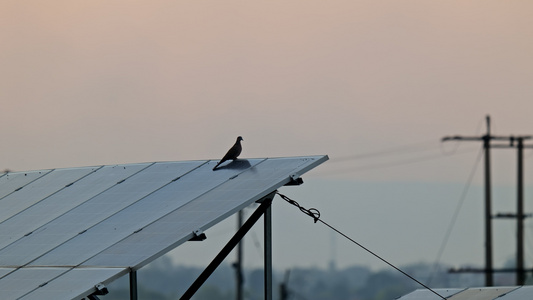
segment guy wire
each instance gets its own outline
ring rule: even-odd
[[[297,202],[282,194],[277,191],[276,193],[283,199],[289,203],[297,207],[300,211],[309,216],[312,217],[315,223],[319,221],[323,224],[366,251],[372,255],[385,263],[420,285],[433,293],[442,299],[446,300],[446,298],[439,294],[435,291],[415,278],[386,260],[380,256],[356,241],[337,229],[327,223],[320,218],[320,213],[317,209],[313,208],[307,209],[298,204]]]

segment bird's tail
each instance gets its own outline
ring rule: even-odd
[[[222,163],[220,162],[218,163],[217,163],[213,169],[213,171],[215,171],[217,167]]]

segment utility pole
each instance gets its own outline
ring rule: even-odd
[[[484,165],[485,173],[484,179],[485,189],[485,271],[485,286],[493,286],[492,268],[492,235],[491,212],[491,183],[490,160],[490,141],[496,138],[490,134],[490,116],[486,115],[486,119],[487,133],[480,137],[465,137],[461,136],[445,137],[441,141],[457,140],[462,141],[483,141],[484,154],[485,158],[485,167]]]
[[[524,265],[524,232],[523,223],[524,219],[530,215],[524,214],[524,179],[523,172],[524,174],[523,161],[523,152],[524,148],[531,148],[531,145],[524,145],[524,140],[531,139],[531,136],[519,136],[517,137],[511,137],[510,141],[510,145],[498,145],[497,148],[514,148],[515,146],[514,142],[516,141],[517,155],[517,210],[516,214],[509,213],[505,214],[497,214],[495,218],[516,218],[517,222],[516,263],[516,285],[524,285],[526,276],[526,271]]]
[[[490,116],[487,116],[486,119],[487,127],[487,131],[486,135],[482,137],[483,139],[483,145],[485,153],[485,244],[486,242],[485,264],[487,272],[485,274],[485,278],[486,286],[493,286],[493,279],[492,272],[493,268],[492,261],[492,233],[491,210],[491,180],[490,157],[490,141],[491,137],[490,132]]]
[[[525,281],[525,275],[523,247],[523,220],[525,217],[523,210],[523,149],[526,147],[530,148],[532,146],[526,146],[522,143],[527,139],[531,139],[531,136],[492,136],[490,130],[490,116],[486,115],[487,133],[480,137],[465,137],[461,136],[445,137],[441,141],[455,140],[464,141],[483,141],[484,154],[485,158],[485,174],[484,178],[485,190],[485,269],[481,271],[485,273],[485,286],[493,286],[493,273],[500,271],[493,268],[492,259],[492,229],[491,194],[490,148],[515,148],[514,141],[517,141],[518,156],[517,171],[517,214],[499,214],[494,217],[517,218],[517,259],[516,263],[517,285],[523,285]],[[509,145],[501,144],[492,145],[491,140],[502,141],[510,141]],[[468,269],[467,272],[476,272],[478,271]]]

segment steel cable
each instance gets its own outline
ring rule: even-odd
[[[446,300],[446,298],[439,294],[435,291],[418,280],[404,271],[394,265],[377,254],[364,246],[339,230],[335,228],[331,225],[320,219],[320,212],[315,208],[306,209],[300,205],[295,201],[284,195],[278,192],[276,192],[282,199],[286,201],[290,204],[296,206],[300,211],[309,216],[313,218],[314,223],[320,222],[345,238],[358,246],[380,260],[401,273],[412,280],[433,293],[442,299]]]

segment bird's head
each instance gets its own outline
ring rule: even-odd
[[[237,141],[238,142],[242,141],[244,139],[240,136],[238,136]]]

